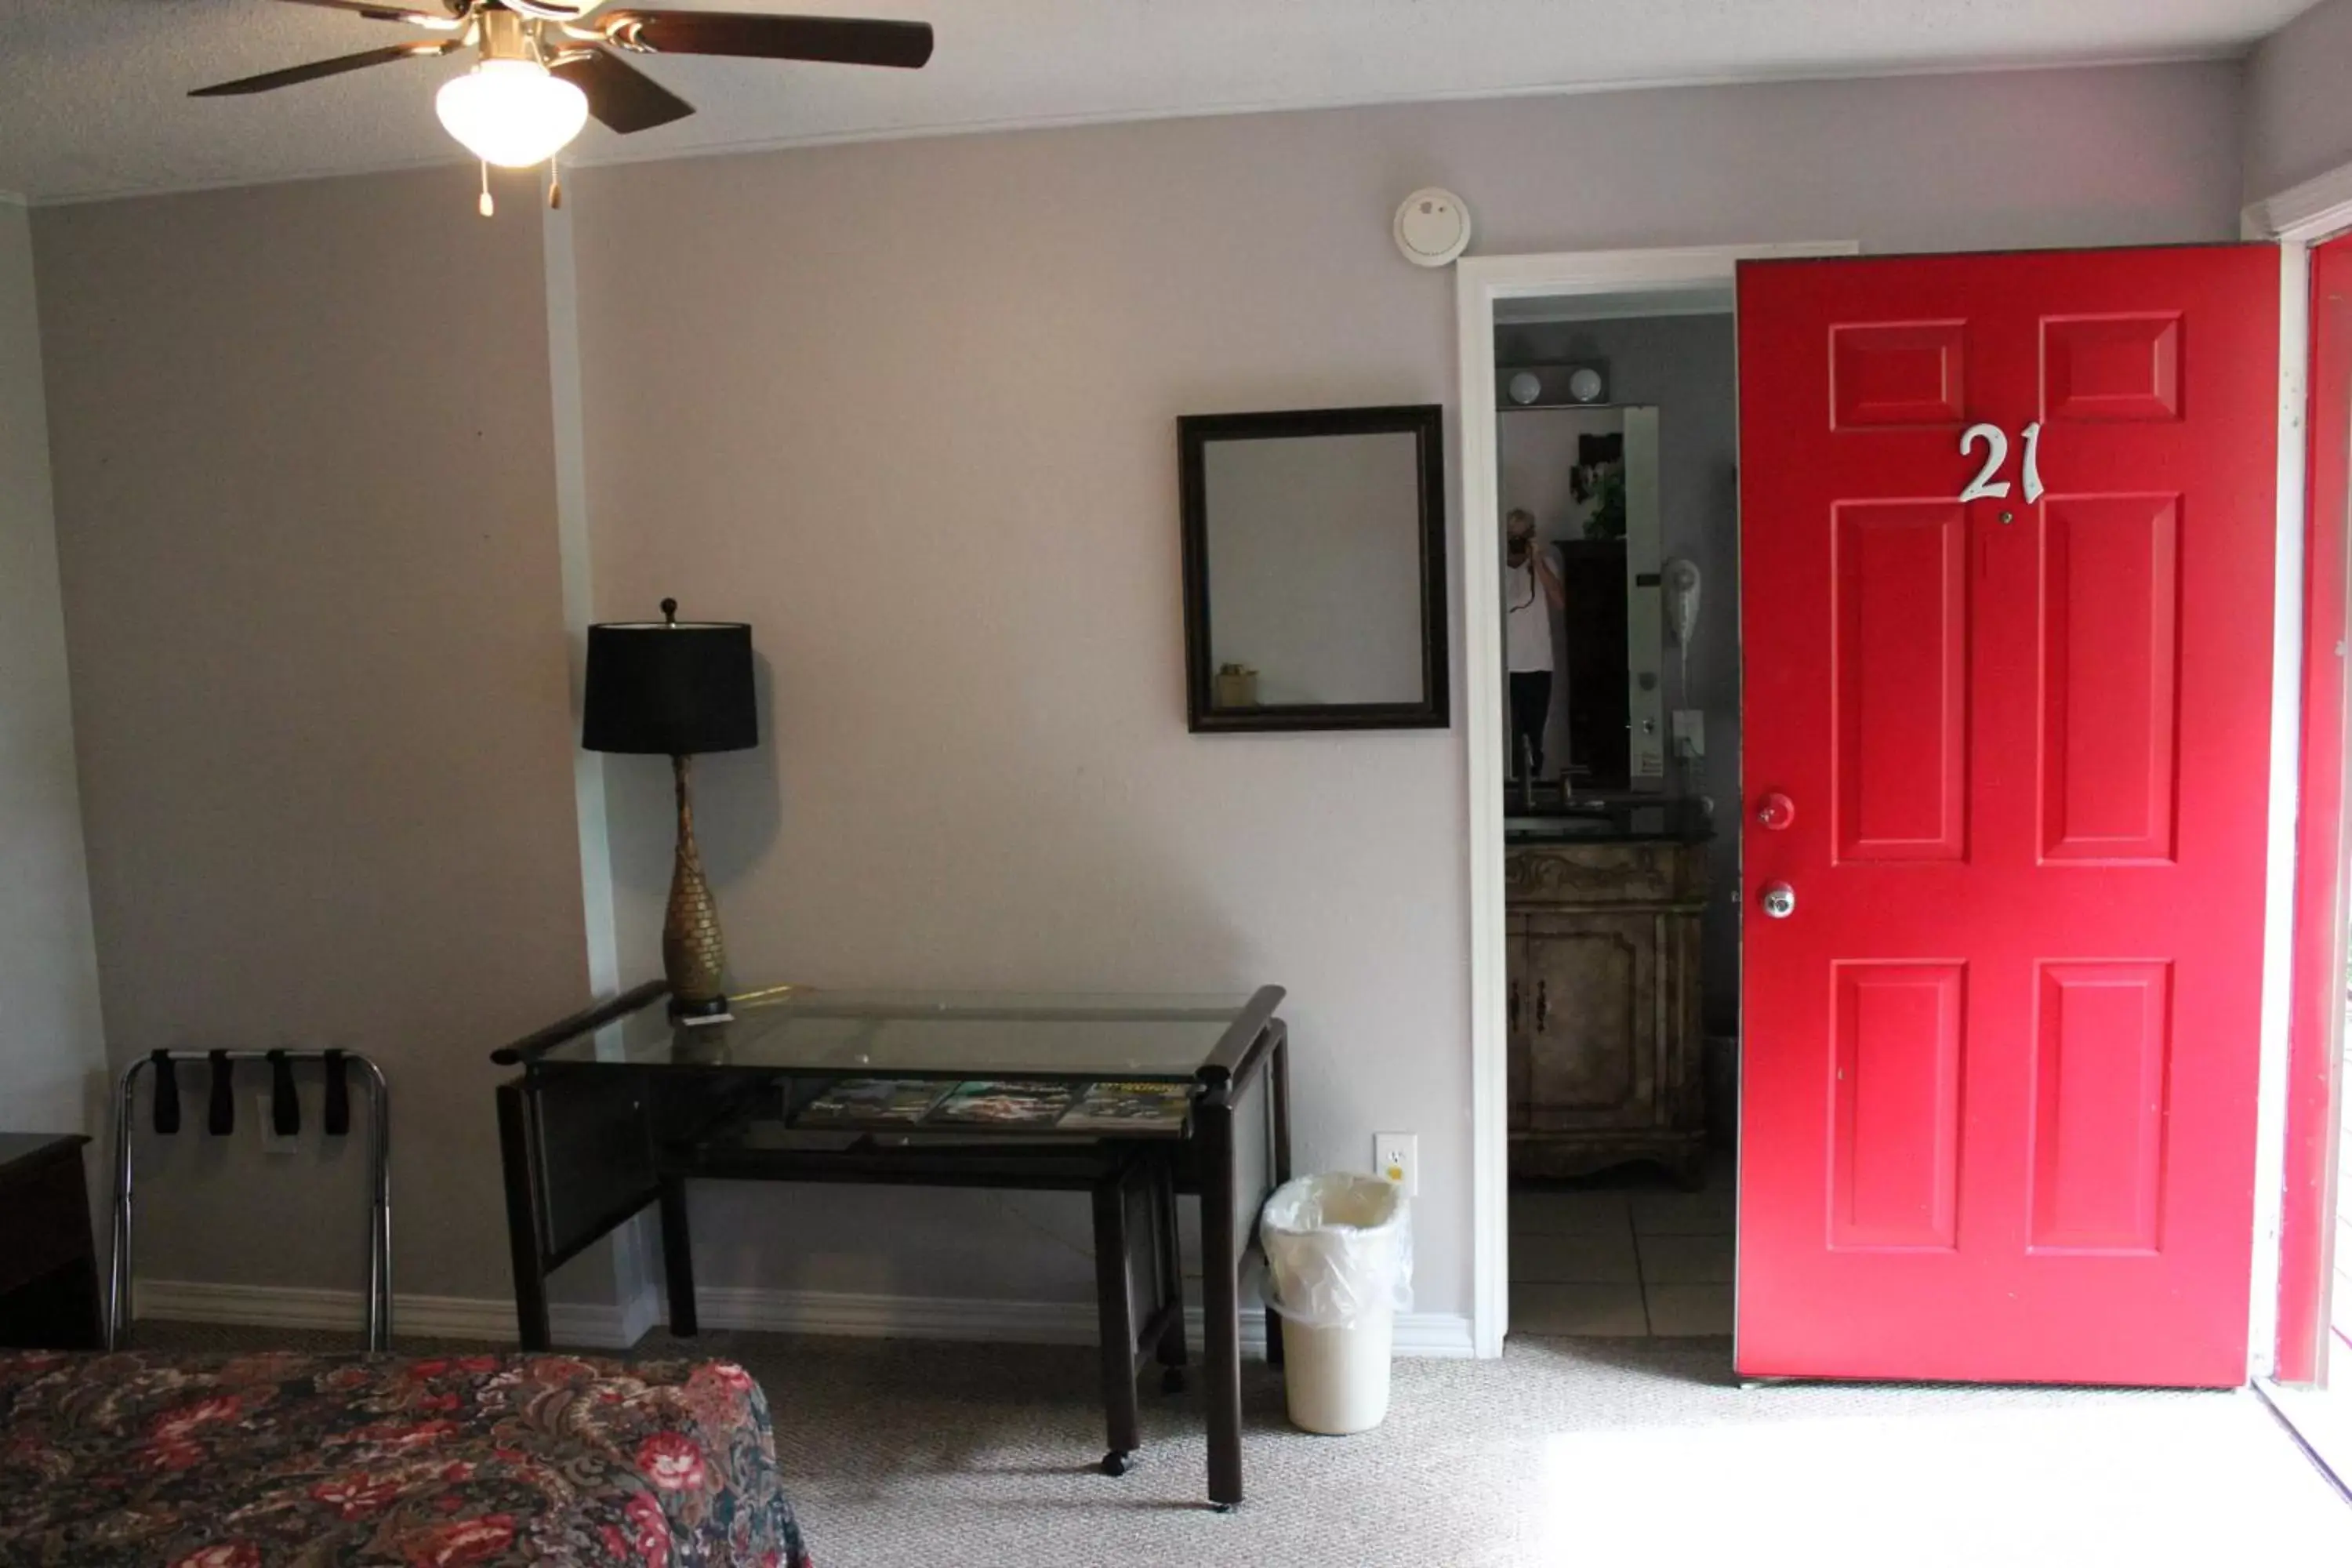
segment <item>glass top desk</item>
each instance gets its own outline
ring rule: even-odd
[[[839,991],[784,985],[732,998],[727,1021],[687,1024],[668,1016],[666,987],[653,981],[493,1052],[493,1062],[523,1069],[497,1091],[519,1322],[525,1349],[550,1345],[547,1274],[649,1205],[659,1205],[672,1332],[691,1335],[698,1328],[684,1183],[704,1179],[1083,1189],[1096,1193],[1097,1270],[1107,1303],[1133,1296],[1106,1238],[1126,1248],[1118,1194],[1133,1171],[1201,1199],[1211,1501],[1223,1508],[1241,1501],[1239,1289],[1265,1196],[1290,1173],[1286,1028],[1278,1016],[1283,989],[1267,985],[1246,996],[1120,996]],[[1025,1080],[1076,1100],[1090,1084],[1179,1085],[1169,1117],[1113,1131],[1064,1128],[1060,1113],[1006,1121],[943,1120],[936,1107],[914,1118],[803,1120],[812,1103],[845,1080],[879,1079],[952,1084]],[[1132,1347],[1105,1343],[1105,1381],[1114,1437],[1106,1469],[1123,1468],[1120,1435],[1134,1430]],[[1160,1264],[1174,1305],[1170,1331],[1181,1360],[1181,1296],[1171,1195]],[[1268,1357],[1280,1360],[1279,1326],[1267,1315]],[[1112,1373],[1113,1357],[1124,1371],[1126,1422]]]

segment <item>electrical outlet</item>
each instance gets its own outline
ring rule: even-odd
[[[1375,1169],[1384,1177],[1403,1186],[1408,1197],[1418,1196],[1417,1135],[1408,1132],[1375,1133]]]
[[[269,1092],[262,1091],[254,1095],[256,1125],[259,1128],[263,1152],[271,1155],[292,1155],[299,1149],[299,1139],[295,1137],[281,1137],[276,1132],[272,1117],[272,1098]]]

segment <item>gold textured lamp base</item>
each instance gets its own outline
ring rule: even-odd
[[[676,856],[661,942],[665,973],[671,994],[671,1011],[688,1015],[723,1011],[727,1003],[723,989],[724,943],[715,903],[700,864],[693,829],[689,786],[690,758],[681,755],[673,758],[677,813]]]

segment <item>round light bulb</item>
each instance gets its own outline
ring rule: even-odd
[[[470,72],[444,83],[436,98],[436,113],[448,132],[481,161],[504,167],[521,168],[541,163],[573,140],[583,127],[589,109],[581,89],[551,75],[535,60],[485,59]]]

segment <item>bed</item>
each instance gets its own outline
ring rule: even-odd
[[[0,1353],[0,1563],[106,1568],[320,1568],[332,1563],[425,1568],[512,1563],[650,1564],[652,1568],[811,1568],[778,1474],[766,1398],[748,1373],[726,1362],[625,1363],[552,1354],[425,1358],[271,1352],[216,1355]]]

